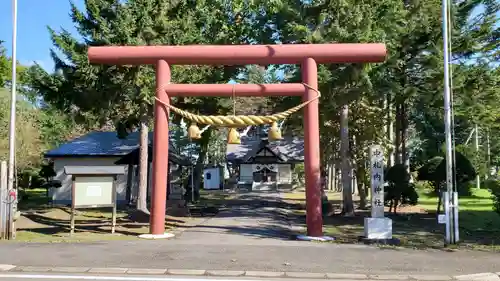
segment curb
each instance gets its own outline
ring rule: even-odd
[[[476,274],[452,276],[446,275],[384,275],[362,274],[334,273],[291,272],[254,271],[208,270],[179,269],[143,268],[120,268],[106,267],[100,268],[78,267],[56,267],[18,266],[6,264],[0,264],[0,272],[14,272],[49,273],[80,273],[110,274],[141,275],[151,275],[192,276],[232,277],[268,278],[271,279],[275,278],[306,279],[340,280],[345,281],[380,280],[393,281],[397,280],[416,281],[449,281],[453,280],[474,281],[493,281],[500,280],[500,272],[494,273],[480,273]]]

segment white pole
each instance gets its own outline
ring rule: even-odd
[[[479,151],[479,137],[478,126],[479,125],[475,124],[475,147],[476,155]],[[480,189],[480,176],[477,172],[476,179],[476,188],[479,189]]]
[[[441,195],[443,199],[444,210],[445,214],[445,218],[446,222],[445,227],[445,238],[446,244],[450,244],[451,239],[452,241],[451,235],[452,231],[451,230],[450,220],[451,222],[450,216],[451,218],[450,206],[449,193],[447,192],[443,192]]]
[[[9,192],[14,189],[14,180],[15,158],[15,150],[16,108],[16,76],[17,56],[16,52],[17,46],[16,42],[17,40],[17,0],[12,0],[12,57],[11,55],[12,63],[12,69],[11,92],[11,101],[9,131],[9,150],[8,173],[8,181],[7,185]],[[15,201],[11,206],[11,214],[16,211]],[[10,233],[15,233],[13,229],[10,229]],[[11,221],[9,225],[14,225]],[[12,214],[11,218],[15,217]]]
[[[446,179],[447,193],[445,205],[445,211],[452,216],[447,216],[446,225],[447,232],[446,243],[453,243],[454,241],[451,236],[451,227],[454,221],[452,217],[453,213],[449,211],[451,200],[453,197],[452,193],[453,189],[452,152],[451,125],[451,97],[450,88],[449,65],[449,56],[448,27],[448,0],[442,0],[442,18],[443,40],[444,66],[444,117],[445,129],[446,151]]]
[[[473,135],[475,131],[475,128],[473,128],[470,133],[465,143],[465,145],[469,145],[468,144]]]
[[[454,243],[458,243],[459,241],[459,216],[458,211],[459,213],[458,200],[458,193],[459,192],[455,191],[453,193],[453,213],[454,223],[453,221],[454,229]]]

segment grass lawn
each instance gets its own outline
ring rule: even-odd
[[[459,198],[459,218],[461,247],[490,250],[500,250],[500,216],[493,211],[491,195],[487,190],[475,190],[471,196]],[[398,209],[398,215],[389,215],[393,221],[393,237],[400,239],[402,246],[416,248],[442,248],[444,239],[444,225],[438,224],[436,214],[437,198],[421,191],[418,206],[405,206]],[[336,210],[336,215],[324,218],[324,229],[325,235],[334,236],[337,243],[358,243],[359,236],[363,234],[364,217],[370,216],[369,210],[357,210],[355,217],[344,217],[339,215],[341,206],[341,193],[331,193],[327,195]],[[286,193],[284,199],[291,202],[305,204],[305,193]],[[303,208],[295,212],[299,218],[297,223],[305,223],[305,212]],[[355,203],[358,198],[354,197]]]
[[[24,242],[47,242],[51,243],[60,242],[75,242],[138,239],[138,235],[148,233],[149,231],[149,224],[148,217],[134,216],[130,216],[136,210],[130,209],[119,209],[117,213],[117,225],[115,234],[111,234],[111,209],[89,209],[77,210],[76,219],[76,227],[75,234],[70,237],[70,217],[71,211],[70,207],[64,206],[53,207],[48,202],[44,189],[32,189],[26,191],[18,206],[21,215],[16,222],[17,236],[15,241]],[[204,218],[185,216],[180,217],[167,215],[165,227],[167,231],[171,231],[184,228],[195,225],[206,219]],[[221,204],[226,197],[223,193],[219,194],[210,192],[209,194],[201,194],[201,202],[211,206]]]
[[[491,193],[487,190],[481,189],[479,190],[474,190],[471,196],[459,198],[459,215],[460,239],[465,245],[474,246],[490,246],[500,250],[500,215],[493,211],[493,202]],[[438,201],[437,197],[431,197],[426,194],[420,194],[419,205],[429,212],[435,213],[437,202]]]

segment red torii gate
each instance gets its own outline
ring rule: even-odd
[[[358,63],[381,62],[386,59],[386,48],[384,44],[292,44],[288,45],[217,45],[159,46],[123,46],[89,47],[88,52],[89,62],[94,63],[117,65],[130,65],[151,64],[156,66],[156,98],[168,104],[170,96],[196,96],[231,97],[234,90],[237,96],[302,96],[304,101],[316,98],[318,85],[317,76],[317,63]],[[302,83],[252,85],[239,84],[235,85],[225,84],[170,84],[170,65],[237,65],[256,64],[260,65],[281,64],[302,64]],[[320,154],[318,100],[316,99],[304,107],[304,134],[307,234],[314,237],[322,237],[322,222],[320,180]],[[154,144],[153,151],[153,177],[152,200],[150,223],[150,235],[163,235],[165,231],[165,220],[167,189],[169,127],[168,123],[169,109],[156,100],[155,107]]]

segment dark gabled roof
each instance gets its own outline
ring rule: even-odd
[[[269,142],[265,139],[255,139],[241,138],[241,144],[228,144],[227,147],[226,157],[228,162],[243,162],[247,161],[258,153],[261,149],[266,148],[268,149],[285,162],[302,162],[304,159],[304,144],[302,138],[287,138],[277,141]]]
[[[243,162],[247,162],[251,161],[251,159],[257,156],[261,151],[266,150],[268,151],[281,162],[285,162],[289,159],[285,155],[281,155],[283,154],[278,150],[277,149],[273,150],[269,145],[269,144],[266,140],[262,140],[259,145],[254,147],[254,148],[245,155],[242,159]]]
[[[139,139],[140,135],[139,132],[132,132],[124,139],[119,139],[116,132],[105,132],[95,131],[63,144],[56,148],[45,153],[45,157],[49,158],[58,157],[98,157],[121,156],[125,156],[139,147]],[[150,143],[153,138],[153,133],[149,132],[149,137]]]
[[[132,151],[115,162],[116,165],[121,165],[128,164],[137,165],[139,162],[139,158],[140,148],[137,148]],[[182,166],[188,166],[192,165],[191,161],[187,158],[176,153],[171,150],[169,150],[168,157],[169,157],[169,161]],[[148,147],[148,162],[152,162],[153,149],[151,144]]]

